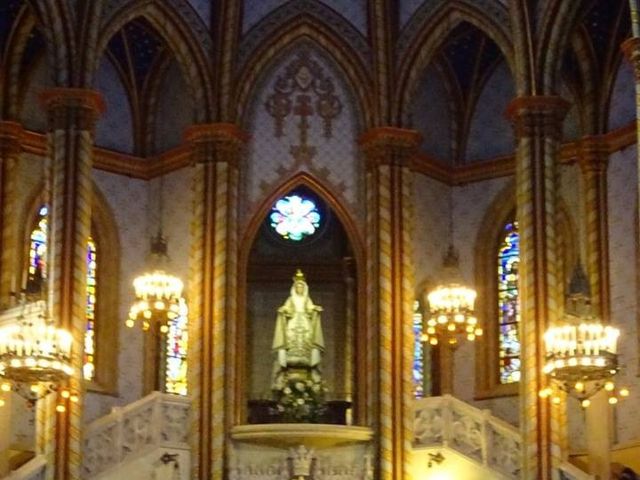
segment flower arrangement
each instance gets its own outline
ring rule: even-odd
[[[283,421],[295,423],[319,423],[326,411],[325,395],[327,391],[325,383],[320,380],[306,380],[291,378],[284,380],[282,389],[274,390],[275,398],[277,405],[277,410]]]

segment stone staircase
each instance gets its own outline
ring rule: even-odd
[[[45,457],[41,455],[36,456],[19,468],[10,473],[5,479],[8,480],[45,480],[47,465]]]
[[[439,452],[449,452],[443,456],[458,456],[472,465],[466,467],[470,473],[475,466],[475,474],[478,478],[507,479],[520,479],[521,436],[519,430],[513,426],[491,415],[490,410],[481,410],[449,395],[439,397],[429,397],[416,401],[414,424],[414,456],[419,459],[421,454],[428,457],[427,463],[434,464],[433,457]],[[559,469],[556,476],[561,480],[594,480],[593,476],[587,474],[571,464],[565,463]]]
[[[87,426],[84,435],[83,479],[106,480],[127,478],[170,479],[188,480],[190,476],[190,453],[188,439],[190,424],[190,400],[183,397],[155,392],[127,406],[113,409],[111,413]],[[491,415],[490,410],[481,410],[449,395],[416,400],[414,422],[414,457],[420,469],[429,468],[427,464],[439,463],[436,459],[441,455],[444,459],[442,465],[449,467],[454,463],[464,466],[464,478],[495,479],[519,479],[521,442],[520,433],[515,427]],[[5,478],[9,480],[45,480],[47,466],[43,456],[37,456]],[[566,463],[560,467],[557,473],[558,480],[594,480],[593,476],[586,474],[572,464]]]
[[[190,415],[190,399],[181,396],[153,392],[145,397],[124,407],[114,408],[110,414],[99,419],[87,426],[84,433],[83,466],[82,470],[83,478],[94,480],[115,478],[165,478],[164,474],[157,473],[165,470],[171,472],[170,478],[188,479],[190,475],[190,450],[189,443]],[[136,475],[126,475],[130,471]],[[176,470],[180,477],[175,477]]]

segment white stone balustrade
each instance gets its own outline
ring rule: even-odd
[[[10,473],[4,480],[45,480],[46,476],[47,464],[44,455],[38,455],[22,466],[18,469]]]
[[[597,477],[584,472],[575,466],[569,463],[565,463],[559,467],[559,480],[595,480]]]
[[[521,437],[517,428],[491,415],[489,410],[481,410],[449,395],[438,397],[428,397],[416,401],[414,421],[414,448],[441,446],[457,451],[482,466],[500,473],[509,478],[519,478]]]
[[[124,407],[115,407],[110,414],[91,423],[84,431],[83,476],[87,479],[94,479],[99,475],[124,463],[135,460],[156,449],[163,448],[174,451],[189,450],[188,438],[190,423],[190,399],[180,396],[153,392],[147,396]]]

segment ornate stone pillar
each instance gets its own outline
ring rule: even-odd
[[[521,321],[520,330],[522,373],[520,384],[521,428],[523,435],[523,467],[521,473],[523,479],[551,480],[553,471],[562,461],[566,421],[563,411],[564,405],[555,406],[547,399],[541,399],[538,393],[548,383],[542,372],[545,354],[543,335],[548,325],[556,320],[561,306],[558,284],[561,280],[557,271],[556,226],[556,166],[561,138],[562,124],[568,105],[562,98],[553,96],[517,97],[510,105],[507,112],[514,124],[517,142],[516,163],[516,196],[521,248],[519,278]]]
[[[18,290],[17,284],[20,270],[17,260],[20,256],[18,252],[18,225],[16,207],[16,167],[22,150],[21,139],[23,130],[20,124],[9,121],[0,121],[0,305],[7,305],[10,301],[10,294],[12,290]]]
[[[238,241],[237,234],[238,162],[247,136],[234,124],[196,124],[187,130],[185,137],[190,146],[194,165],[194,203],[191,232],[192,244],[189,307],[189,394],[192,399],[192,478],[221,480],[224,474],[226,437],[233,420],[234,396],[232,383],[227,381],[233,371],[232,360],[236,353],[233,343],[235,339]]]
[[[608,242],[607,205],[607,169],[609,153],[605,139],[599,136],[585,137],[581,142],[580,155],[578,161],[581,173],[582,193],[586,237],[587,241],[587,254],[586,263],[590,286],[592,304],[595,312],[602,317],[604,324],[609,322],[610,294]],[[613,420],[606,393],[601,392],[592,398],[591,406],[586,410],[586,440],[590,473],[598,476],[603,480],[609,478],[611,473],[611,453],[613,426]]]
[[[412,383],[413,339],[412,325],[414,290],[411,235],[413,223],[411,198],[412,194],[412,174],[408,165],[420,142],[420,136],[416,131],[390,127],[369,129],[359,140],[367,161],[367,200],[368,216],[367,220],[369,288],[371,310],[367,312],[371,321],[372,330],[376,330],[372,351],[377,349],[377,356],[374,360],[377,367],[377,407],[373,405],[375,416],[373,420],[379,435],[379,454],[380,478],[384,480],[398,480],[412,477],[410,454],[412,449],[413,411],[413,387]]]
[[[57,402],[66,405],[66,412],[56,414],[56,423],[45,422],[49,427],[55,426],[54,452],[46,451],[54,457],[55,478],[61,480],[80,479],[82,445],[81,436],[84,390],[82,375],[83,357],[82,352],[86,327],[86,270],[87,240],[90,235],[92,186],[91,173],[93,161],[93,134],[97,119],[105,106],[99,93],[91,90],[68,88],[53,88],[43,91],[41,101],[48,115],[49,129],[47,136],[48,149],[50,193],[49,261],[48,272],[49,306],[51,315],[61,326],[72,333],[74,340],[74,352],[73,365],[76,372],[67,386],[79,394],[80,401],[74,404],[60,397]]]
[[[610,289],[609,282],[608,230],[607,217],[607,169],[609,153],[605,139],[598,136],[593,136],[582,139],[578,162],[581,174],[582,191],[587,247],[586,267],[590,283],[592,305],[596,311],[606,323],[609,318]]]

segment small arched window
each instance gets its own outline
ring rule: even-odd
[[[505,226],[502,233],[502,237],[497,254],[497,273],[498,313],[499,379],[501,384],[507,384],[519,382],[521,374],[521,361],[520,354],[521,348],[519,331],[520,315],[518,282],[519,278],[518,270],[520,258],[520,245],[517,221],[510,221]]]
[[[168,330],[165,336],[160,337],[165,347],[163,364],[164,368],[160,369],[163,375],[163,389],[166,393],[170,393],[182,395],[187,395],[187,356],[188,334],[187,330],[188,324],[188,311],[186,305],[183,303],[181,310],[177,316],[169,321]]]
[[[98,296],[97,274],[98,270],[98,250],[96,241],[91,235],[87,241],[87,272],[86,329],[84,341],[83,373],[85,380],[95,380],[95,361],[96,339],[95,335],[96,323],[96,308]],[[30,231],[26,289],[28,294],[33,295],[42,294],[47,274],[48,224],[49,209],[48,205],[42,205],[38,210],[36,218]]]

